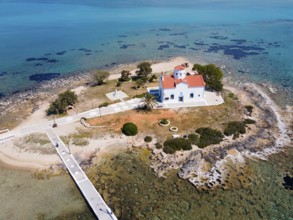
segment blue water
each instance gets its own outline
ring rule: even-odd
[[[271,82],[285,89],[293,89],[293,1],[287,1],[198,1],[189,0],[177,1],[173,0],[149,1],[119,0],[107,2],[98,0],[94,1],[68,0],[50,1],[1,0],[0,8],[0,94],[9,94],[16,91],[29,88],[46,79],[37,80],[31,76],[37,74],[44,74],[49,78],[67,73],[88,70],[94,68],[105,68],[116,64],[148,59],[163,59],[175,56],[185,56],[195,60],[199,59],[208,62],[214,62],[220,65],[226,65],[234,75],[249,77],[252,80],[260,82]]]

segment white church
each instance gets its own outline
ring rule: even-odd
[[[205,83],[202,75],[195,73],[187,74],[185,65],[179,65],[174,68],[173,74],[166,76],[163,74],[161,75],[159,85],[159,98],[162,103],[170,103],[191,102],[200,101],[204,100],[205,92]]]

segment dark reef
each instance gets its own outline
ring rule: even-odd
[[[68,51],[60,51],[62,52],[57,52],[56,55],[63,55]]]
[[[286,188],[284,189],[293,190],[293,177],[290,177],[288,174],[284,177],[283,178],[284,181],[283,186]]]
[[[161,50],[171,47],[167,44],[163,44],[165,45],[160,45],[158,49],[159,50]]]
[[[205,52],[212,52],[216,53],[220,51],[223,51],[225,55],[229,55],[233,56],[234,59],[238,60],[245,57],[252,55],[259,55],[261,51],[262,52],[266,50],[265,49],[257,46],[249,46],[231,45],[213,45],[209,47]]]
[[[171,29],[167,28],[160,28],[159,31],[171,31]]]
[[[228,37],[216,35],[217,36],[212,36],[209,38],[220,40],[224,40],[228,39]]]
[[[35,74],[30,76],[29,79],[32,81],[40,82],[47,81],[58,77],[62,74],[58,73],[45,73],[41,74]]]
[[[50,63],[55,63],[60,62],[58,60],[54,59],[50,59],[46,61]]]

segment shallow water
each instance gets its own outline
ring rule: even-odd
[[[0,199],[1,203],[0,208],[0,219],[43,219],[94,219],[92,214],[79,191],[68,174],[52,177],[48,179],[37,179],[32,172],[9,169],[9,168],[0,167]]]
[[[293,77],[293,1],[200,1],[184,0],[179,2],[174,0],[147,1],[119,0],[115,1],[67,0],[56,1],[18,0],[13,1],[1,0],[0,8],[0,96],[35,86],[40,82],[70,72],[76,72],[96,68],[107,68],[116,64],[149,59],[164,59],[176,56],[185,56],[195,60],[214,63],[226,66],[226,73],[230,72],[242,81],[250,80],[258,82],[269,82],[283,91],[274,98],[281,103],[289,103],[292,97]],[[282,185],[282,178],[287,172],[292,171],[292,149],[288,153],[275,155],[266,162],[257,162],[249,161],[249,166],[252,171],[252,183],[246,188],[238,187],[225,191],[199,192],[188,182],[178,178],[175,172],[166,179],[158,179],[148,167],[148,155],[124,154],[112,160],[107,160],[105,164],[92,170],[92,178],[97,178],[96,183],[98,190],[102,192],[110,206],[115,208],[124,219],[283,219],[293,218],[292,207],[292,191],[286,191]],[[92,214],[70,177],[66,175],[51,178],[47,180],[38,180],[29,172],[0,168],[0,201],[5,201],[0,207],[0,219],[93,219]],[[44,74],[43,78],[35,74]]]
[[[0,2],[0,78],[1,82],[0,91],[1,95],[32,87],[42,81],[70,72],[74,72],[96,68],[105,68],[118,64],[147,59],[164,59],[175,56],[184,56],[197,60],[212,62],[229,67],[232,73],[238,77],[260,82],[272,82],[292,96],[293,74],[293,58],[291,54],[293,47],[293,6],[292,1],[252,1],[227,1],[220,3],[208,1],[196,1],[186,0],[182,2],[172,1],[152,1],[148,2],[127,0],[111,2],[99,1],[30,1],[21,0],[11,1],[5,0]],[[43,79],[39,77],[35,80],[34,74],[45,74]]]
[[[92,178],[96,186],[102,193],[107,203],[116,210],[116,214],[123,219],[238,219],[289,219],[293,217],[292,202],[293,204],[293,191],[286,190],[282,185],[285,174],[291,171],[293,165],[291,160],[293,153],[291,148],[287,153],[271,156],[270,161],[253,161],[249,160],[247,164],[252,172],[250,176],[251,184],[244,188],[239,186],[229,190],[218,189],[214,191],[198,192],[195,187],[188,182],[177,177],[177,171],[172,172],[166,179],[156,177],[149,167],[149,162],[148,158],[150,153],[145,150],[140,150],[130,154],[126,153],[116,156],[111,157],[102,165],[91,170]]]

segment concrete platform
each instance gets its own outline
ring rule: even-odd
[[[124,99],[122,98],[126,98],[129,96],[122,91],[120,91],[116,90],[116,91],[108,93],[106,95],[111,101],[120,100]]]

